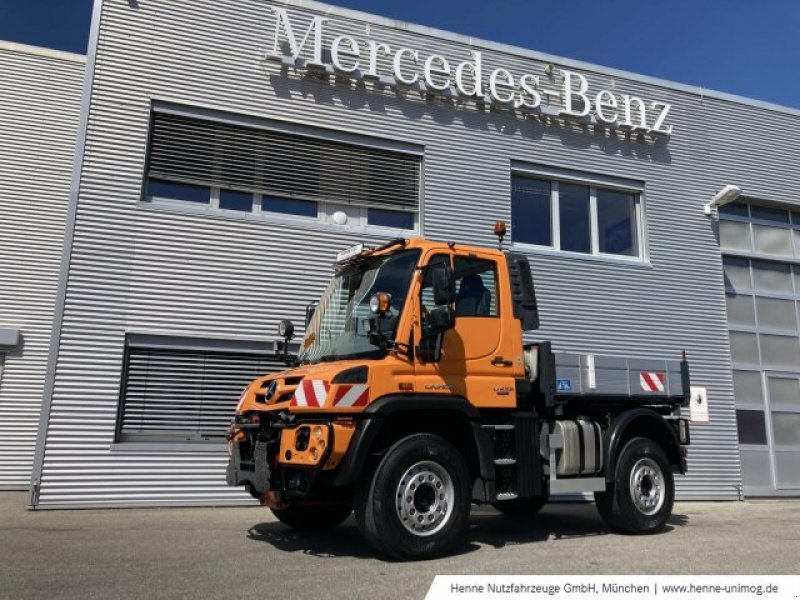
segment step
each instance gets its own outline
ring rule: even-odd
[[[500,430],[514,430],[515,426],[511,424],[485,424],[481,426],[485,429]]]
[[[494,464],[498,466],[502,466],[515,465],[517,461],[516,460],[515,458],[497,458],[499,459],[494,459]]]
[[[518,498],[518,494],[511,492],[507,492],[503,493],[499,493],[496,497],[497,501],[512,500]]]

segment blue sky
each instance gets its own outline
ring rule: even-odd
[[[524,0],[336,0],[333,4],[585,61],[800,108],[800,0],[574,0],[567,2]],[[0,39],[85,53],[92,0],[0,0]]]

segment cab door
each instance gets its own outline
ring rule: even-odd
[[[513,407],[515,403],[515,378],[522,369],[522,357],[514,355],[514,344],[508,344],[507,335],[514,335],[504,324],[509,321],[515,322],[511,313],[510,300],[501,291],[508,288],[504,266],[497,263],[497,257],[472,252],[448,254],[440,253],[432,255],[428,263],[449,262],[453,271],[455,284],[455,326],[443,333],[440,361],[423,363],[418,355],[415,360],[416,386],[418,393],[447,393],[465,396],[474,406],[489,407]],[[416,340],[425,330],[425,320],[433,305],[433,296],[430,278],[423,276],[420,292],[420,327]]]

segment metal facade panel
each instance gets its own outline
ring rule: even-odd
[[[680,498],[739,498],[740,476],[721,263],[714,223],[702,214],[702,205],[737,172],[710,158],[712,139],[738,135],[736,115],[752,109],[730,103],[730,121],[705,114],[710,103],[698,94],[634,80],[623,74],[583,72],[593,85],[673,103],[673,137],[652,143],[593,133],[580,125],[549,124],[471,107],[371,91],[361,84],[322,82],[259,60],[270,43],[275,18],[263,1],[168,3],[141,0],[135,3],[103,3],[75,233],[38,501],[40,506],[128,505],[251,502],[242,492],[224,486],[224,453],[117,452],[113,447],[125,330],[145,330],[174,335],[268,339],[281,318],[303,322],[303,305],[323,290],[335,252],[358,241],[375,242],[366,234],[312,225],[306,228],[157,209],[140,205],[151,101],[189,104],[424,145],[422,227],[427,237],[493,245],[492,222],[510,217],[511,161],[643,181],[647,262],[629,263],[541,254],[531,255],[543,326],[531,339],[552,339],[555,350],[673,360],[687,350],[694,383],[709,387],[711,423],[693,428],[689,476],[678,480]],[[467,59],[468,42],[441,39],[381,23],[364,23],[332,8],[325,41],[343,33]],[[484,48],[484,71],[503,66],[515,72],[542,72],[543,63],[531,57]],[[771,168],[786,158],[786,152],[750,153],[747,147],[730,147],[724,153],[746,153],[751,177],[776,177]],[[794,115],[781,131],[765,126],[757,135],[800,143],[800,128]],[[315,11],[294,2],[288,10],[306,24]]]
[[[81,57],[1,42],[0,47],[0,204],[0,329],[14,333],[11,346],[0,349],[5,355],[5,367],[0,388],[0,488],[26,488],[30,478],[49,345],[68,199],[71,166],[75,143],[85,60]]]

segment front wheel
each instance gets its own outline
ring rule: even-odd
[[[356,491],[355,512],[360,530],[369,543],[378,551],[399,559],[426,559],[447,554],[466,537],[471,504],[471,483],[469,471],[463,457],[453,445],[439,436],[428,434],[416,434],[403,439],[389,449],[373,471],[366,473]]]
[[[674,480],[670,464],[661,446],[649,439],[639,437],[629,440],[621,451],[617,462],[614,481],[605,492],[599,492],[595,494],[596,505],[603,519],[614,529],[623,533],[638,534],[655,533],[663,530],[671,514],[674,501]]]
[[[348,505],[305,505],[291,504],[287,507],[282,509],[271,509],[276,518],[286,525],[300,531],[311,531],[329,529],[335,527],[344,521],[352,513],[352,508]]]

